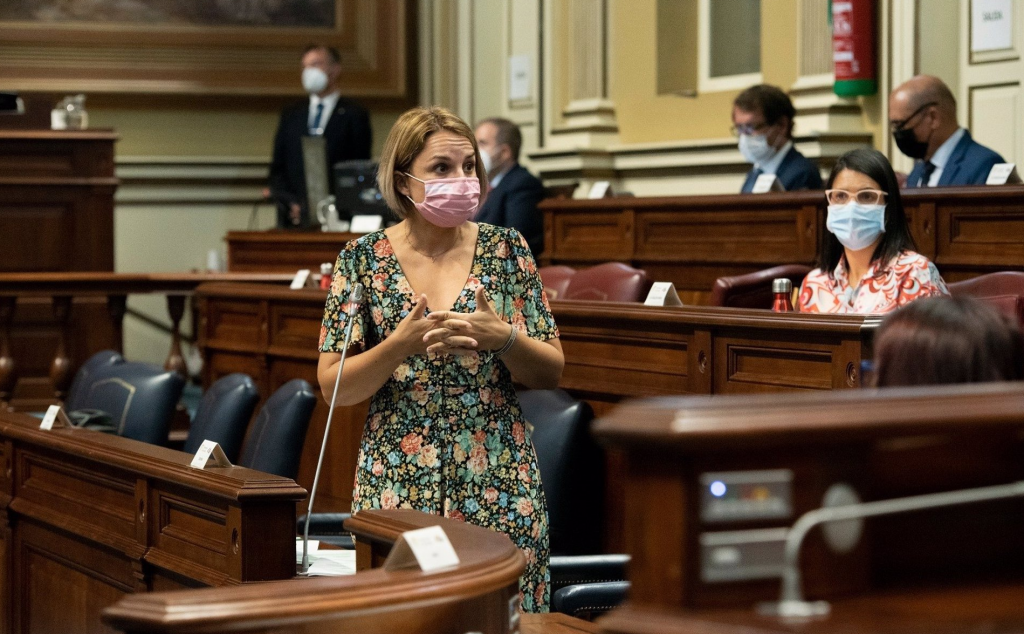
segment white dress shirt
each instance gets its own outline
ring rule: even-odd
[[[316,116],[317,106],[323,102],[323,111],[320,118],[318,131],[313,132],[317,136],[322,135],[323,131],[327,124],[333,111],[337,104],[340,96],[340,91],[336,91],[322,98],[316,95],[310,95],[309,111],[307,122],[307,128],[312,129]]]
[[[755,165],[756,168],[761,170],[761,174],[776,174],[778,169],[786,155],[793,147],[793,143],[792,140],[788,140],[772,157],[762,165]]]
[[[961,127],[948,138],[935,152],[929,161],[935,166],[926,186],[933,187],[937,185],[941,176],[944,167],[947,163],[954,149],[964,135],[965,129]]]

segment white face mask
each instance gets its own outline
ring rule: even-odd
[[[771,159],[776,154],[776,149],[770,146],[765,135],[757,135],[741,134],[738,143],[739,150],[747,162],[757,165],[762,165]]]
[[[323,70],[313,67],[305,67],[302,73],[302,84],[307,93],[314,94],[318,94],[325,90],[328,84],[328,76]]]
[[[489,176],[494,165],[492,155],[488,152],[481,149],[480,152],[480,157],[486,174]]]
[[[874,243],[885,230],[885,204],[865,205],[852,201],[844,205],[829,205],[826,226],[829,231],[834,234],[841,244],[852,251],[857,251],[868,247]]]

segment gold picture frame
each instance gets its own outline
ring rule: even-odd
[[[347,96],[404,101],[410,100],[410,35],[415,0],[262,0],[263,5],[293,7],[292,15],[277,13],[269,17],[285,17],[290,24],[268,23],[266,12],[256,20],[243,16],[234,23],[211,13],[183,17],[169,11],[153,20],[155,10],[189,4],[183,0],[135,0],[135,4],[154,9],[134,20],[90,20],[88,12],[73,19],[24,19],[47,14],[43,9],[82,5],[103,6],[94,0],[13,0],[0,11],[0,85],[8,89],[30,92],[76,92],[124,94],[285,96],[302,93],[299,78],[301,50],[310,42],[321,42],[338,48],[342,62],[341,82]],[[303,22],[302,3],[320,9],[318,21],[322,20],[324,3],[333,2],[334,19],[319,27]],[[192,0],[209,5],[251,7],[261,4],[261,0]]]

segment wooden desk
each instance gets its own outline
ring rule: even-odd
[[[1024,542],[1024,500],[1001,501],[869,519],[847,544],[826,540],[819,528],[807,539],[801,554],[804,596],[834,600],[834,610],[826,620],[798,626],[754,614],[754,601],[778,599],[780,581],[769,570],[780,558],[769,553],[759,562],[769,569],[743,568],[754,556],[753,551],[730,550],[731,558],[718,557],[717,547],[736,538],[780,532],[805,512],[821,506],[825,493],[842,484],[864,501],[1020,481],[1024,478],[1024,410],[1024,385],[1016,383],[878,390],[854,390],[827,394],[750,395],[707,399],[683,398],[635,401],[621,406],[594,426],[597,437],[626,455],[625,484],[626,545],[631,557],[629,603],[602,620],[602,631],[619,633],[722,632],[847,632],[976,631],[998,622],[997,631],[1015,632],[1024,630]],[[711,491],[714,482],[729,483],[718,499]]]
[[[596,200],[546,200],[540,204],[545,213],[546,250],[540,259],[543,264],[559,264],[582,268],[613,259],[646,270],[654,279],[673,282],[685,304],[706,304],[714,281],[719,277],[746,273],[785,263],[813,264],[825,223],[825,200],[822,192],[793,192],[777,194],[634,198],[616,198]],[[948,281],[957,281],[988,272],[1024,269],[1024,186],[997,187],[951,187],[904,190],[903,201],[919,251],[933,260]]]
[[[291,480],[238,467],[198,470],[190,468],[191,455],[127,439],[79,429],[39,430],[39,419],[0,411],[0,572],[0,631],[14,633],[62,632],[83,633],[97,631],[101,610],[129,593],[231,584],[289,578],[294,574],[295,505],[306,493]]]
[[[843,389],[860,386],[860,360],[870,357],[870,340],[879,318],[872,316],[779,315],[768,311],[705,307],[659,308],[628,304],[556,301],[551,303],[567,359],[561,386],[590,401],[599,415],[626,397],[661,395]],[[286,381],[299,376],[316,385],[317,345],[326,292],[317,290],[293,290],[247,284],[205,284],[195,289],[200,311],[199,345],[204,357],[204,381],[206,385],[231,372],[245,372],[254,377],[264,397]],[[317,498],[317,510],[350,510],[352,481],[368,403],[337,409]],[[321,399],[314,411],[297,480],[305,487],[311,486],[328,408]],[[614,455],[609,466],[607,548],[621,549],[622,485]]]
[[[113,271],[114,262],[113,237],[113,197],[119,181],[114,176],[114,144],[119,136],[110,130],[61,131],[0,129],[0,274],[21,272]],[[108,340],[112,337],[104,303],[95,299],[82,299],[69,323],[59,324],[48,303],[37,299],[21,299],[19,305],[10,346],[21,363],[21,382],[15,391],[19,399],[37,399],[53,391],[48,374],[62,328],[66,327],[73,347],[69,352],[75,357],[88,353],[86,342],[92,340]]]
[[[526,567],[523,555],[504,534],[466,523],[413,511],[362,511],[345,524],[355,533],[361,552],[375,549],[378,565],[402,532],[431,525],[441,525],[459,556],[459,566],[431,573],[410,569],[390,571],[375,566],[346,577],[297,579],[252,586],[128,596],[105,612],[105,620],[110,626],[126,632],[165,634],[202,631],[211,634],[243,631],[252,633],[363,632],[378,634],[451,634],[477,631],[489,634],[513,634],[514,601],[518,598],[518,578]]]
[[[317,273],[321,263],[329,263],[333,266],[341,250],[349,240],[356,239],[362,235],[343,232],[323,232],[271,230],[262,232],[248,231],[229,231],[225,237],[228,247],[228,270],[232,272],[291,273],[307,267]]]

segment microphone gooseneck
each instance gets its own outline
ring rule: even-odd
[[[331,400],[321,448],[310,493],[303,534],[303,550],[301,574],[308,573],[308,537],[309,527],[314,501],[325,453],[342,373],[352,334],[355,313],[363,301],[363,286],[356,282],[349,293],[347,319],[344,342]]]

